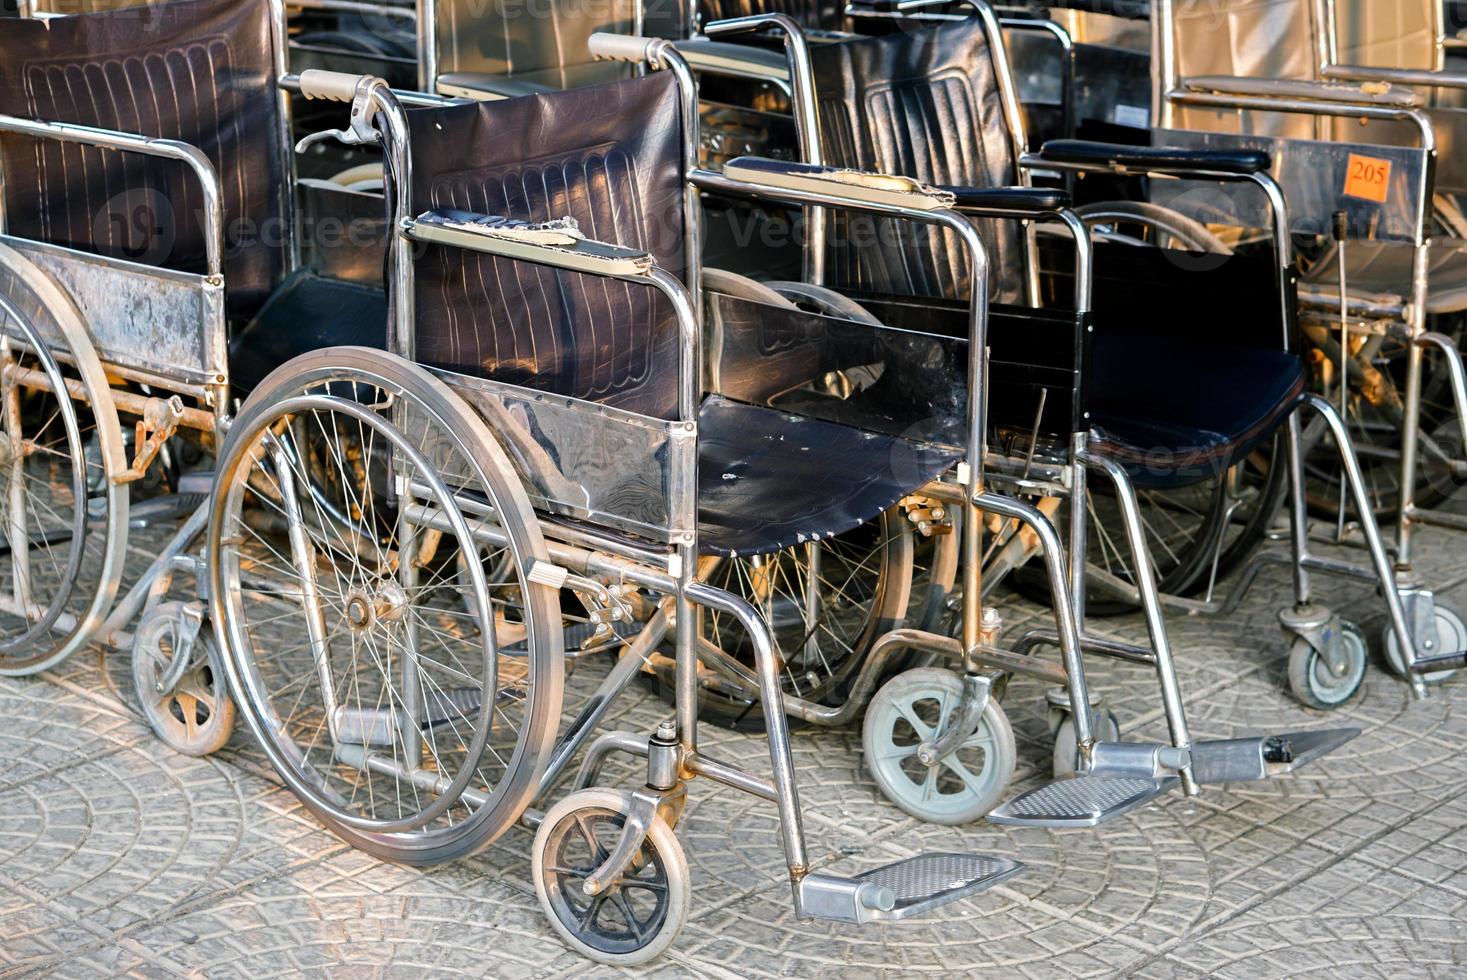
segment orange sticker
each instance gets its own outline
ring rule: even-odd
[[[1351,153],[1348,158],[1347,173],[1343,194],[1347,196],[1382,203],[1387,201],[1392,164],[1390,160],[1375,158]]]

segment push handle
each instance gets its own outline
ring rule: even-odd
[[[360,82],[365,76],[310,68],[299,75],[300,93],[307,99],[322,99],[341,102],[351,102],[354,98]]]
[[[653,61],[656,47],[663,39],[621,34],[598,32],[592,34],[588,40],[588,47],[595,60],[615,60],[641,64]]]

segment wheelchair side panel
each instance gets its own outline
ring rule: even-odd
[[[691,483],[697,464],[696,427],[674,422],[664,422],[598,404],[525,389],[511,385],[440,370],[435,371],[483,416],[509,455],[535,508],[662,542],[675,542],[696,529],[695,489]],[[459,475],[450,471],[443,474],[449,484]]]
[[[227,377],[222,287],[209,284],[204,277],[146,266],[2,235],[0,242],[18,251],[52,276],[69,292],[81,314],[98,354],[104,363],[120,365],[168,381],[197,385],[216,383]]]
[[[1427,192],[1432,160],[1418,148],[1362,143],[1347,143],[1177,130],[1157,130],[1154,145],[1202,149],[1254,149],[1271,154],[1271,174],[1284,191],[1293,233],[1329,236],[1336,211],[1347,213],[1353,238],[1412,243],[1424,236],[1422,203]],[[1257,188],[1246,184],[1205,184],[1193,182],[1155,181],[1152,200],[1204,223],[1228,223],[1251,227],[1269,227],[1265,203]],[[1359,193],[1372,176],[1381,176],[1380,200]],[[1375,160],[1389,164],[1388,177],[1383,176],[1384,170]]]

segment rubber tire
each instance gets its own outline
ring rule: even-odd
[[[963,691],[963,679],[952,671],[941,667],[922,667],[906,671],[892,678],[877,691],[867,708],[862,731],[863,758],[867,771],[885,798],[910,815],[927,823],[955,826],[969,823],[985,815],[1001,802],[1017,766],[1016,739],[1006,713],[997,699],[990,698],[975,734],[985,726],[991,734],[993,746],[989,751],[999,768],[992,789],[984,796],[976,796],[960,811],[939,811],[926,809],[893,789],[891,782],[872,762],[876,752],[881,746],[877,740],[885,735],[885,703],[910,698],[909,692],[935,693],[941,698],[959,699]]]
[[[373,374],[404,389],[413,387],[418,397],[432,401],[441,418],[460,417],[464,427],[460,434],[478,443],[486,477],[505,473],[499,505],[512,511],[527,561],[547,554],[538,522],[520,484],[510,481],[514,472],[504,451],[483,422],[443,383],[419,366],[386,352],[354,346],[317,350],[295,358],[266,376],[241,407],[220,453],[211,518],[205,541],[213,621],[236,706],[274,767],[280,770],[258,716],[259,708],[244,701],[235,657],[228,644],[220,557],[224,492],[220,485],[232,445],[253,425],[253,415],[268,413],[272,404],[300,387],[300,376],[334,369]],[[564,682],[564,661],[558,591],[539,586],[525,611],[540,623],[536,633],[547,638],[550,649],[535,667],[534,704],[527,709],[524,741],[512,785],[493,810],[444,840],[426,841],[417,835],[377,833],[343,825],[306,796],[297,797],[330,831],[353,846],[379,858],[415,866],[428,866],[455,860],[483,849],[517,821],[538,791],[539,777],[552,753],[559,726]]]
[[[1309,641],[1301,637],[1295,639],[1289,653],[1288,668],[1288,679],[1290,690],[1294,697],[1307,707],[1325,711],[1333,710],[1350,702],[1358,693],[1363,683],[1368,659],[1368,647],[1363,633],[1351,623],[1341,621],[1340,628],[1345,636],[1351,661],[1349,671],[1336,688],[1324,689],[1319,686],[1320,654]]]
[[[629,954],[614,954],[594,949],[582,941],[564,925],[552,906],[544,873],[550,836],[556,826],[575,811],[593,808],[608,809],[624,815],[629,811],[629,795],[622,791],[598,788],[591,788],[574,793],[561,800],[546,813],[532,844],[531,865],[534,887],[542,909],[555,932],[570,948],[596,962],[608,965],[628,967],[647,963],[659,956],[672,944],[690,916],[691,904],[690,874],[685,852],[673,831],[661,817],[653,822],[648,834],[648,842],[661,854],[668,879],[668,914],[662,926],[648,944]]]
[[[1435,618],[1439,637],[1452,637],[1453,639],[1443,645],[1442,653],[1467,650],[1467,622],[1455,607],[1438,599],[1435,602]],[[1386,662],[1396,675],[1405,678],[1406,672],[1405,667],[1393,629],[1388,624],[1384,630],[1384,648]],[[1442,684],[1460,672],[1456,669],[1434,671],[1422,676],[1427,685]]]

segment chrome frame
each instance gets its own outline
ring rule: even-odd
[[[1418,657],[1399,601],[1405,592],[1419,592],[1412,568],[1411,531],[1416,521],[1461,527],[1460,519],[1415,506],[1414,500],[1425,348],[1434,346],[1459,365],[1460,354],[1446,337],[1428,333],[1426,325],[1432,196],[1428,166],[1418,192],[1420,212],[1412,262],[1411,296],[1402,316],[1408,348],[1401,463],[1401,496],[1395,531],[1395,563],[1391,574],[1380,577],[1390,610],[1391,628],[1403,650],[1413,691],[1420,698],[1427,693],[1421,676],[1437,665],[1456,663],[1462,652]],[[1437,157],[1437,138],[1431,117],[1420,108],[1389,108],[1369,101],[1368,94],[1360,102],[1344,101],[1338,89],[1321,86],[1318,100],[1289,94],[1273,96],[1187,90],[1179,79],[1175,46],[1175,0],[1153,0],[1154,117],[1160,129],[1173,129],[1178,106],[1259,111],[1312,116],[1320,121],[1322,139],[1329,136],[1322,128],[1332,117],[1397,121],[1415,128],[1420,148],[1431,162]],[[1322,81],[1379,81],[1399,84],[1467,88],[1467,75],[1337,65],[1336,0],[1308,0],[1315,41],[1316,68]],[[1460,371],[1448,369],[1455,406],[1467,438],[1467,379]],[[1357,502],[1361,526],[1373,563],[1377,564],[1378,528],[1362,502]],[[1308,589],[1306,567],[1301,539],[1296,542],[1297,575],[1296,594],[1307,603]],[[1342,488],[1358,475],[1347,460]],[[1291,453],[1298,450],[1298,432],[1290,428]],[[1439,39],[1441,19],[1440,4],[1433,4]],[[1333,431],[1336,419],[1317,405]],[[1349,299],[1343,295],[1332,304],[1337,309]],[[1303,518],[1302,512],[1291,514],[1296,523]],[[1467,442],[1464,438],[1463,455],[1467,458]],[[1295,527],[1296,540],[1304,532]]]

